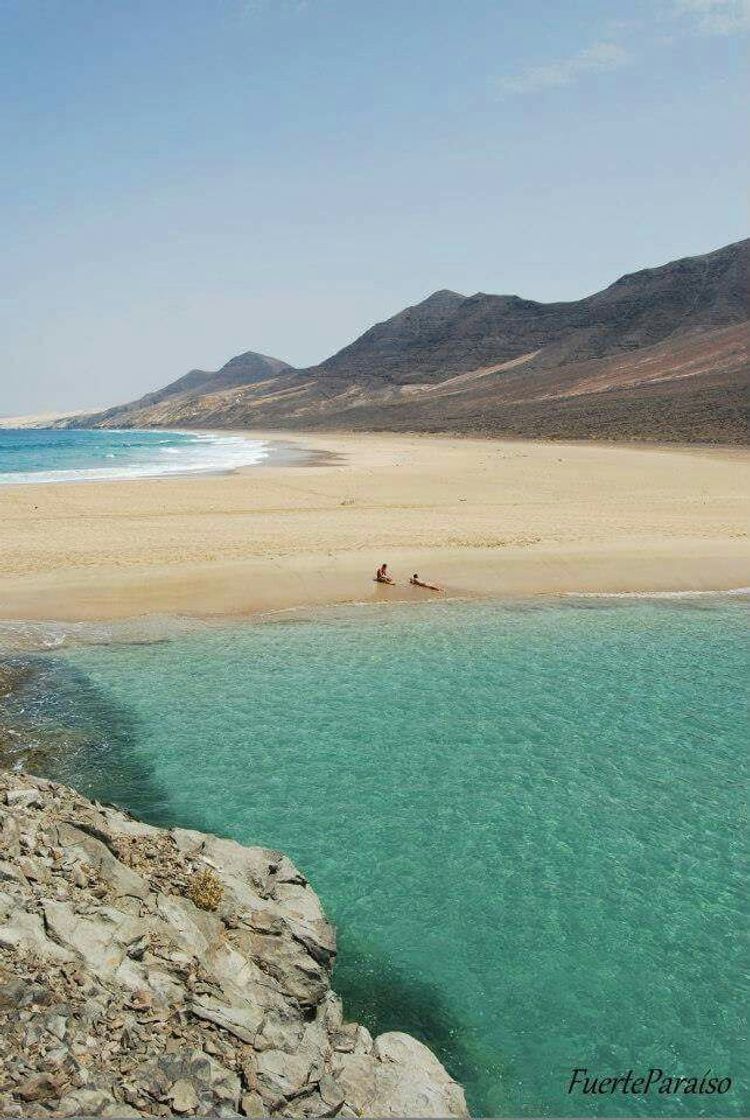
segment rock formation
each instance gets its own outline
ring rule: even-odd
[[[342,1116],[467,1116],[463,1092],[424,1044],[402,1033],[385,1033],[374,1040],[363,1026],[343,1021],[340,999],[330,989],[330,972],[336,949],[334,933],[305,877],[282,854],[185,829],[164,830],[137,822],[122,811],[92,802],[58,783],[0,770],[0,1116]]]

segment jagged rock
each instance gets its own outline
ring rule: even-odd
[[[0,924],[0,948],[18,946],[58,960],[73,960],[73,954],[47,937],[43,920],[38,914],[20,910],[14,912],[11,908],[5,921]]]
[[[318,1087],[319,1093],[326,1106],[336,1112],[344,1103],[345,1097],[343,1089],[330,1074],[325,1074],[321,1077]]]
[[[293,1097],[299,1094],[309,1082],[313,1064],[309,1055],[300,1053],[292,1054],[279,1050],[265,1050],[257,1056],[257,1084],[262,1095],[272,1100],[280,1100]]]
[[[23,1111],[21,1105],[13,1097],[9,1092],[0,1092],[0,1115],[4,1118],[13,1118],[23,1116]]]
[[[329,1105],[322,1097],[318,1090],[314,1090],[299,1096],[289,1101],[284,1108],[284,1116],[293,1120],[316,1117],[323,1117],[335,1115],[337,1109]]]
[[[149,891],[142,877],[116,859],[106,845],[94,837],[68,823],[61,823],[56,830],[59,843],[68,856],[77,856],[83,859],[107,885],[113,897],[130,896],[145,898]]]
[[[398,1032],[389,1032],[378,1037],[374,1045],[374,1053],[378,1060],[375,1070],[375,1098],[379,1115],[396,1116],[443,1117],[453,1115],[464,1105],[462,1092],[435,1057],[423,1044],[408,1035]]]
[[[114,1102],[110,1094],[103,1090],[97,1090],[79,1089],[65,1096],[60,1102],[53,1115],[64,1117],[102,1115]]]
[[[19,867],[7,861],[0,860],[0,882],[6,881],[14,881],[18,883],[23,884],[27,882],[27,878],[23,873],[21,869],[19,859]]]
[[[79,916],[69,902],[47,901],[43,903],[44,919],[48,935],[58,944],[81,957],[86,965],[97,975],[109,975],[115,973],[125,958],[127,945],[142,936],[146,928],[144,923],[112,908],[100,908],[100,918],[94,920]]]
[[[255,959],[263,971],[276,980],[281,991],[299,1002],[302,1007],[316,1006],[327,992],[329,980],[327,970],[313,959],[303,945],[290,938],[285,945],[285,952],[279,953],[280,938],[273,936],[240,931],[236,941],[245,951],[247,955]]]
[[[245,1116],[258,1118],[267,1116],[267,1110],[262,1098],[256,1093],[252,1092],[242,1095],[240,1103],[240,1111]]]
[[[306,879],[283,854],[185,830],[168,831],[141,824],[117,810],[91,802],[63,786],[0,769],[0,1116],[250,1116],[466,1116],[463,1093],[427,1048],[404,1034],[385,1034],[374,1041],[364,1026],[344,1022],[340,1001],[330,989],[330,972],[335,952],[335,935]],[[205,869],[221,884],[221,900],[215,912],[198,908],[187,896],[192,882]]]
[[[41,861],[27,857],[19,860],[18,869],[24,878],[28,881],[40,883],[47,883],[50,879],[50,871]]]
[[[61,1085],[60,1079],[46,1073],[42,1073],[31,1077],[15,1088],[15,1095],[25,1102],[33,1102],[59,1096]]]
[[[6,790],[4,799],[6,804],[10,806],[30,808],[41,804],[39,790],[21,787]]]
[[[254,1042],[255,1049],[259,1051],[275,1049],[294,1053],[299,1046],[304,1033],[304,1024],[296,1017],[289,1015],[283,1015],[278,1012],[270,1011],[265,1017],[261,1028],[256,1035]]]
[[[157,912],[169,926],[173,936],[181,948],[194,956],[203,957],[218,939],[222,929],[222,923],[219,917],[199,909],[189,898],[159,894],[157,901]]]
[[[235,1114],[238,1110],[241,1087],[239,1078],[233,1073],[222,1066],[213,1058],[209,1058],[209,1081],[212,1094],[215,1100],[229,1104]]]
[[[194,1015],[214,1023],[228,1031],[242,1041],[253,1044],[263,1021],[263,1014],[260,1009],[234,1008],[222,1005],[208,996],[194,1001],[190,1005],[190,1009]]]
[[[368,1115],[370,1103],[375,1100],[375,1064],[369,1055],[349,1053],[340,1054],[336,1053],[332,1063],[332,1072],[334,1079],[343,1092],[346,1103],[359,1115]]]
[[[168,1099],[172,1104],[174,1111],[181,1114],[188,1113],[195,1113],[199,1104],[199,1098],[191,1081],[183,1078],[174,1083],[168,1095]]]

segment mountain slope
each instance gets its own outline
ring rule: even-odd
[[[135,426],[128,423],[129,416],[149,416],[152,411],[178,397],[181,403],[200,398],[205,393],[219,392],[242,385],[253,384],[275,376],[292,367],[279,359],[249,351],[233,358],[217,371],[211,372],[195,369],[159,390],[148,394],[129,404],[112,408],[89,418],[95,426]]]
[[[554,362],[586,360],[657,343],[675,332],[731,325],[748,319],[748,283],[750,279],[750,240],[699,257],[689,258],[664,266],[625,276],[604,291],[575,302],[543,304],[513,296],[478,294],[466,298],[450,292],[439,292],[417,305],[370,329],[356,341],[307,373],[315,376],[332,375],[354,383],[372,378],[398,384],[414,381],[442,381],[449,374],[505,361],[544,347]]]
[[[95,423],[129,425],[445,430],[566,438],[637,438],[750,442],[750,239],[707,254],[624,276],[603,291],[578,301],[544,304],[507,295],[464,295],[444,290],[378,324],[319,365],[297,371],[271,358],[243,367],[244,354],[211,376],[195,370],[159,393],[93,418]]]

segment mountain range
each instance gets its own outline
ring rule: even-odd
[[[437,431],[553,438],[645,439],[731,443],[750,443],[750,238],[712,252],[624,276],[601,292],[573,302],[540,303],[513,295],[461,294],[443,289],[372,328],[319,365],[297,370],[281,360],[252,352],[240,354],[214,373],[195,369],[155,393],[95,415],[70,419],[65,423],[112,427],[138,426]]]

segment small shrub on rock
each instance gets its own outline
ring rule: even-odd
[[[222,885],[217,875],[209,869],[205,868],[195,873],[190,880],[187,889],[187,897],[199,908],[209,911],[215,911],[221,903],[223,893]]]

